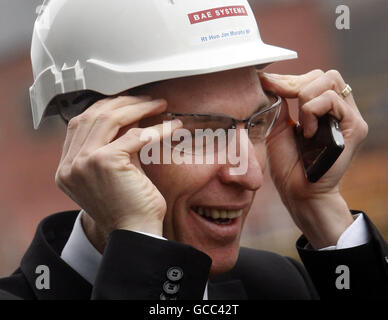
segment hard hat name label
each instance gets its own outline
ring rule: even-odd
[[[194,24],[220,18],[235,16],[247,16],[248,14],[246,9],[245,6],[230,6],[226,7],[222,7],[205,10],[192,13],[188,14],[189,19],[191,24]]]

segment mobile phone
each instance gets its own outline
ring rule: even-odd
[[[300,125],[294,128],[296,140],[305,173],[307,180],[313,183],[317,182],[332,166],[345,148],[344,139],[337,120],[327,113],[326,115],[318,119],[318,129],[315,135],[311,139],[306,139],[303,135],[303,131]]]

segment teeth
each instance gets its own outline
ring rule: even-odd
[[[199,215],[214,219],[234,219],[242,215],[243,210],[242,209],[238,210],[227,210],[209,209],[201,207],[196,207],[195,210]]]
[[[211,218],[214,219],[219,219],[220,217],[220,211],[216,209],[212,209],[211,212]]]

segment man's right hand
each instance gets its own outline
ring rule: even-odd
[[[115,98],[108,98],[99,101],[90,107],[86,111],[69,122],[61,159],[56,175],[56,184],[73,200],[93,218],[97,225],[106,235],[117,229],[123,229],[150,233],[161,236],[163,232],[163,221],[166,210],[166,201],[155,186],[144,173],[141,167],[138,154],[142,147],[150,141],[140,141],[140,135],[144,129],[137,128],[138,121],[143,118],[159,114],[166,110],[167,104],[166,100],[153,100],[149,97],[120,96]],[[158,131],[161,139],[170,136],[174,130],[182,126],[181,121],[173,120],[170,132],[162,132],[162,123],[151,128]]]

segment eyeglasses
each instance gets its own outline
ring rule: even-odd
[[[221,150],[223,145],[218,142],[224,137],[226,138],[225,146],[230,143],[229,129],[237,129],[238,124],[243,123],[251,142],[254,146],[263,142],[270,133],[280,114],[282,98],[270,92],[265,92],[267,99],[267,103],[261,107],[251,116],[243,121],[223,114],[179,113],[165,112],[158,116],[147,118],[141,121],[141,127],[151,126],[164,121],[170,121],[176,119],[182,120],[184,130],[179,129],[173,133],[179,132],[179,139],[171,139],[165,143],[169,144],[171,148],[177,151],[187,153],[202,153],[202,149],[210,150],[209,145]],[[62,118],[67,122],[74,116],[85,110],[88,106],[105,97],[101,95],[89,92],[71,95],[65,100],[59,102],[59,112]],[[69,104],[67,100],[71,101],[72,108],[68,108]],[[199,151],[198,146],[204,147]]]
[[[179,139],[169,139],[172,148],[178,151],[182,151],[188,154],[187,150],[196,150],[199,142],[201,146],[206,147],[210,140],[214,143],[214,147],[219,148],[217,142],[221,135],[227,139],[226,146],[230,142],[228,138],[228,130],[232,129],[236,129],[239,123],[245,124],[249,139],[254,146],[263,142],[269,134],[280,114],[282,98],[269,92],[265,92],[269,101],[250,117],[244,120],[240,120],[226,115],[214,114],[190,113],[178,113],[166,112],[161,114],[163,121],[170,121],[178,118],[183,124],[182,128],[187,130],[181,130],[179,134]],[[208,139],[209,137],[214,139]]]

